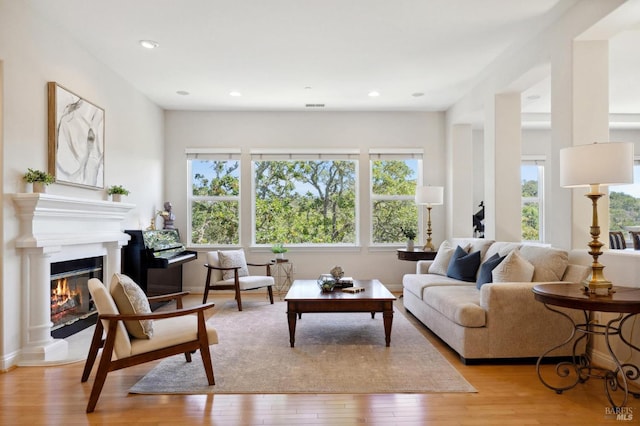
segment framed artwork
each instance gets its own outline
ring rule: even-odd
[[[48,165],[49,173],[55,176],[56,182],[66,184],[81,186],[96,189],[104,189],[104,118],[105,114],[103,109],[68,90],[54,82],[48,82]]]

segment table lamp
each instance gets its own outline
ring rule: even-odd
[[[602,253],[601,248],[604,244],[599,241],[600,229],[598,223],[597,200],[605,194],[600,192],[600,185],[616,185],[633,183],[633,172],[634,150],[633,143],[611,142],[579,145],[566,148],[560,150],[560,186],[569,188],[590,186],[590,191],[586,195],[592,202],[592,223],[590,230],[592,241],[588,243],[590,249],[589,253],[593,258],[591,278],[585,281],[585,291],[600,296],[606,296],[610,294],[612,287],[611,281],[606,280],[603,273],[604,266],[598,262],[598,258]]]
[[[435,251],[435,248],[432,242],[431,236],[432,232],[431,225],[431,209],[433,205],[439,205],[443,204],[443,187],[437,186],[416,186],[415,201],[417,205],[426,205],[428,214],[427,225],[427,240],[423,248],[424,251]]]

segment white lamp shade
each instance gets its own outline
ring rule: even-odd
[[[443,204],[443,187],[439,186],[417,186],[416,189],[415,200],[416,204],[423,205],[439,205]]]
[[[565,187],[574,187],[596,185],[616,185],[633,183],[634,144],[629,142],[610,142],[579,145],[560,150],[560,186]]]

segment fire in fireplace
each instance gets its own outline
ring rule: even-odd
[[[62,338],[79,331],[95,323],[93,316],[97,312],[88,290],[88,280],[92,278],[102,279],[103,257],[96,257],[51,263],[51,308],[52,336],[56,338]]]

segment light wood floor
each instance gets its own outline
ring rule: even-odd
[[[486,365],[464,366],[452,351],[422,326],[423,333],[478,391],[478,393],[346,395],[255,394],[251,395],[128,395],[128,389],[148,372],[155,364],[151,363],[110,373],[95,412],[87,415],[85,410],[94,375],[85,384],[80,383],[83,362],[55,367],[21,367],[0,375],[0,424],[54,425],[117,424],[171,425],[200,424],[225,425],[385,425],[588,425],[621,424],[605,412],[607,404],[602,381],[591,380],[559,396],[539,383],[534,365]],[[631,424],[640,420],[640,401],[631,399],[630,404],[634,412]],[[223,302],[218,294],[212,293],[210,301]],[[201,297],[193,295],[187,304],[196,304]]]

